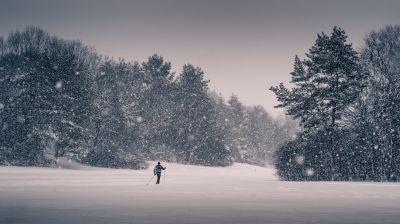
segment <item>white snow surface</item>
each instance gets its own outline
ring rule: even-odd
[[[218,168],[162,163],[167,169],[160,185],[154,185],[155,177],[148,186],[146,184],[152,176],[154,162],[150,162],[151,166],[146,170],[107,169],[87,167],[75,164],[69,165],[64,162],[63,168],[42,168],[0,167],[0,223],[59,224],[70,223],[75,224],[108,223],[112,224],[127,223],[146,223],[150,224],[163,223],[177,224],[216,223],[238,224],[265,223],[305,224],[342,223],[358,223],[362,224],[377,223],[400,223],[400,184],[396,183],[323,182],[290,182],[278,181],[273,169],[235,163],[232,167]]]

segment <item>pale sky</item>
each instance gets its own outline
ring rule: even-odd
[[[53,34],[66,39],[80,39],[86,44],[95,48],[102,54],[116,58],[120,57],[132,61],[144,61],[149,56],[156,53],[173,63],[173,70],[179,73],[183,64],[191,63],[204,69],[206,79],[210,80],[210,88],[221,93],[226,99],[232,94],[236,94],[245,105],[262,105],[274,116],[281,111],[272,107],[276,104],[275,95],[268,90],[270,86],[288,82],[294,56],[297,54],[302,58],[315,41],[317,32],[329,32],[336,25],[342,27],[347,33],[355,48],[360,49],[365,33],[382,28],[386,25],[400,24],[400,1],[396,0],[319,0],[278,0],[274,1],[264,0],[145,0],[138,1],[117,0],[0,0],[0,35],[6,35],[11,31],[31,25],[38,26]]]

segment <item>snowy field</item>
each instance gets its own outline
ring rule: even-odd
[[[83,224],[100,223],[146,223],[150,224],[163,223],[177,224],[206,223],[248,224],[255,223],[284,223],[291,224],[354,223],[367,224],[400,223],[400,184],[387,183],[305,182],[279,182],[272,169],[264,168],[241,164],[237,164],[227,168],[216,168],[168,164],[164,164],[167,168],[166,176],[161,185],[154,185],[154,178],[151,184],[145,185],[152,176],[152,169],[140,171],[91,168],[71,165],[69,169],[43,168],[0,167],[0,223],[52,224],[75,223]]]

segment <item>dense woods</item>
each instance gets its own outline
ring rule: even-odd
[[[232,96],[227,102],[218,94],[210,90],[202,69],[191,64],[183,65],[182,70],[178,75],[170,69],[172,64],[159,55],[150,56],[146,62],[127,62],[121,59],[115,60],[99,54],[79,41],[69,41],[51,35],[37,27],[29,27],[21,31],[12,32],[6,37],[0,37],[0,164],[6,165],[39,166],[48,166],[56,163],[58,158],[63,157],[96,166],[119,168],[144,168],[146,160],[161,160],[189,164],[225,166],[235,161],[245,162],[264,166],[272,161],[273,154],[278,145],[291,138],[296,128],[294,122],[286,118],[279,121],[274,119],[260,106],[252,107],[244,106],[236,96]]]

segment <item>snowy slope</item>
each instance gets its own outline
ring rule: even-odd
[[[273,169],[263,168],[242,164],[236,164],[231,167],[219,168],[192,166],[172,164],[163,164],[167,169],[165,183],[163,178],[161,185],[154,185],[154,178],[150,185],[145,185],[152,176],[152,169],[139,171],[129,170],[119,170],[72,166],[68,169],[42,168],[0,167],[0,223],[36,223],[40,224],[53,223],[196,223],[356,223],[400,223],[400,185],[391,183],[355,183],[335,182],[331,183],[311,182],[286,182],[278,181]]]

